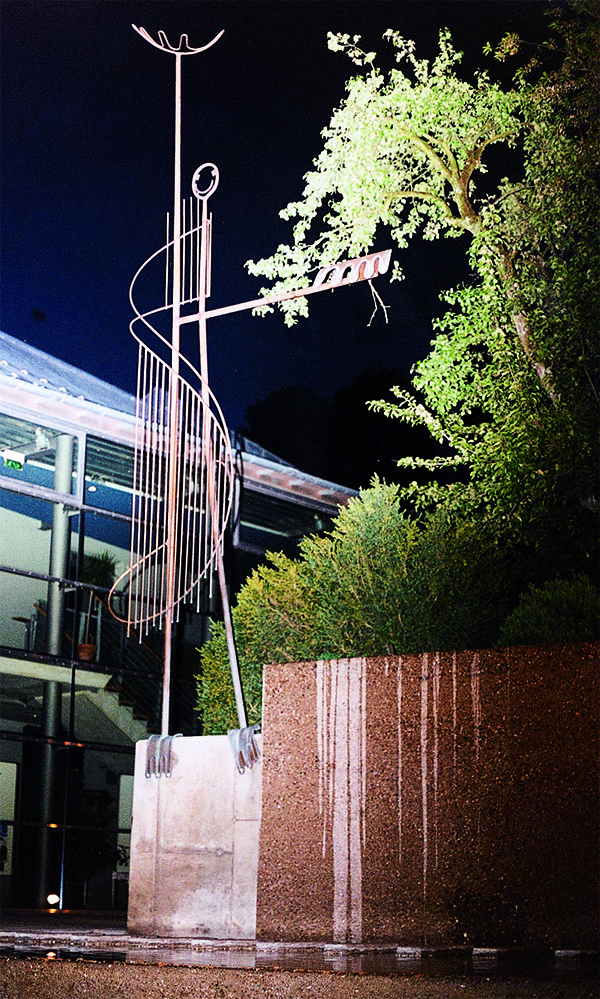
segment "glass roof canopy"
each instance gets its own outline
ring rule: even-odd
[[[51,492],[56,438],[60,433],[70,433],[76,438],[78,454],[73,490],[74,507],[107,511],[106,500],[100,502],[103,486],[113,493],[111,504],[117,516],[126,517],[130,514],[135,423],[134,418],[134,397],[0,331],[0,456],[7,450],[27,455],[23,471],[8,469],[6,461],[0,461],[0,484],[13,491]],[[243,438],[237,441],[240,495],[233,541],[248,550],[257,550],[265,546],[256,543],[257,532],[265,531],[266,547],[276,548],[272,535],[294,539],[322,528],[356,492],[306,474]],[[244,530],[250,530],[253,539],[248,547],[243,543]],[[121,493],[119,502],[115,503],[115,493]]]

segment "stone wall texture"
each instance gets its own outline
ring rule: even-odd
[[[262,816],[257,895],[257,938],[267,940],[490,946],[545,944],[562,948],[598,946],[598,647],[580,644],[266,666],[264,675]]]

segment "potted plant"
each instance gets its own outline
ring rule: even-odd
[[[105,589],[110,589],[114,581],[116,566],[116,558],[107,550],[106,550],[98,554],[85,555],[82,571],[80,575],[80,582]],[[93,610],[95,604],[99,599],[95,590],[90,588],[83,641],[77,645],[77,659],[91,662],[95,657],[97,645],[94,637],[90,631]]]

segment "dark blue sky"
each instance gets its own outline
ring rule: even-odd
[[[344,84],[354,68],[347,58],[326,48],[327,30],[361,34],[366,48],[384,52],[383,31],[391,26],[417,41],[418,53],[428,58],[436,52],[438,28],[449,26],[469,68],[488,63],[493,73],[498,67],[481,55],[482,44],[514,29],[537,41],[543,35],[544,0],[360,0],[224,0],[200,3],[196,0],[4,0],[0,3],[2,98],[1,140],[2,254],[0,326],[3,330],[130,391],[135,391],[136,346],[129,333],[128,285],[139,265],[164,242],[164,213],[172,209],[173,59],[148,45],[130,27],[135,22],[154,35],[162,28],[173,43],[186,31],[193,46],[204,45],[224,27],[224,37],[208,52],[183,60],[183,191],[187,191],[195,167],[208,160],[220,167],[220,186],[210,202],[214,217],[212,308],[256,297],[261,281],[246,274],[244,261],[268,255],[291,234],[277,212],[302,193],[302,179],[321,147],[320,132],[344,96]],[[232,429],[241,425],[246,405],[287,384],[305,384],[324,395],[340,389],[365,367],[391,366],[405,370],[426,352],[437,293],[466,275],[461,240],[403,251],[407,279],[401,286],[380,278],[378,289],[391,308],[387,327],[380,314],[369,328],[371,296],[367,285],[313,297],[310,318],[287,330],[279,313],[262,320],[245,313],[209,322],[211,383]]]

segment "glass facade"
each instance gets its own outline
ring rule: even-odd
[[[159,630],[130,634],[107,610],[108,589],[129,564],[134,446],[133,398],[40,353],[41,378],[19,368],[19,342],[0,333],[0,354],[6,350],[14,371],[0,358],[0,847],[0,904],[4,907],[123,909],[127,904],[128,848],[131,819],[135,743],[160,730],[163,635]],[[299,537],[329,527],[332,514],[351,492],[310,478],[243,440],[239,445],[236,499],[226,555],[232,590],[237,589],[268,549],[295,554]],[[182,609],[175,627],[169,730],[187,735],[201,734],[201,722],[195,710],[198,648],[208,635],[210,618],[220,611],[209,591],[201,605]],[[60,365],[60,388],[52,388],[52,365]]]
[[[160,635],[126,638],[123,627],[107,612],[107,586],[128,565],[130,491],[133,449],[77,430],[71,433],[4,413],[1,418],[0,529],[0,888],[3,906],[120,908],[126,904],[127,853],[135,742],[157,729],[161,678]],[[187,677],[187,734],[198,730],[192,685]]]

